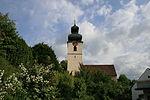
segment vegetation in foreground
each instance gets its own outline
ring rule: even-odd
[[[32,99],[39,100],[131,100],[131,87],[134,83],[124,75],[120,75],[118,82],[111,80],[111,77],[103,73],[98,71],[94,72],[91,72],[85,69],[83,69],[73,77],[66,71],[67,65],[67,61],[65,60],[59,63],[56,56],[54,51],[48,45],[43,43],[39,43],[32,47],[29,47],[26,43],[18,34],[16,30],[14,21],[9,19],[8,14],[4,14],[0,13],[0,99],[5,100],[34,100]]]

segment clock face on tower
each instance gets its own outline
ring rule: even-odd
[[[72,44],[73,46],[77,46],[78,44],[78,42],[77,41],[73,41]]]

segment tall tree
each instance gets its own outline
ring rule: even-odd
[[[16,37],[17,37],[17,31],[16,30],[14,21],[9,18],[8,15],[9,14],[4,14],[0,13],[0,39],[4,39],[6,37],[13,37],[11,38]]]
[[[6,45],[2,42],[6,39],[8,40],[9,38],[9,40],[10,41],[5,44],[10,44],[11,39],[10,38],[16,38],[17,36],[16,28],[15,27],[15,23],[11,20],[10,19],[8,16],[8,14],[4,14],[0,13],[0,56],[6,57],[6,49],[5,51],[2,45]]]
[[[38,43],[40,44],[36,44],[33,48],[32,46],[33,55],[33,59],[37,61],[37,63],[41,64],[45,66],[52,64],[54,64],[54,68],[52,69],[56,70],[60,70],[59,64],[55,54],[51,47],[50,47],[46,44],[42,43]]]
[[[20,65],[21,63],[26,64],[31,61],[32,57],[32,52],[30,48],[23,39],[19,37],[17,32],[16,29],[14,21],[11,20],[8,16],[8,14],[4,14],[0,13],[0,56],[4,57],[7,60],[13,65]]]
[[[67,70],[67,60],[62,60],[60,63],[60,67],[65,71]]]

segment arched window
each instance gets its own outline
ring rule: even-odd
[[[75,45],[74,47],[74,51],[77,51],[77,47]]]

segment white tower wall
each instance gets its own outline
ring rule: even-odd
[[[77,47],[77,49],[78,50],[74,51],[74,47],[72,42],[68,43],[67,44],[67,56],[68,60],[67,69],[69,72],[70,74],[72,71],[73,76],[74,75],[76,71],[79,71],[80,65],[81,64],[83,63],[82,58],[82,53],[83,43],[81,42],[76,42],[79,44],[75,47]]]

